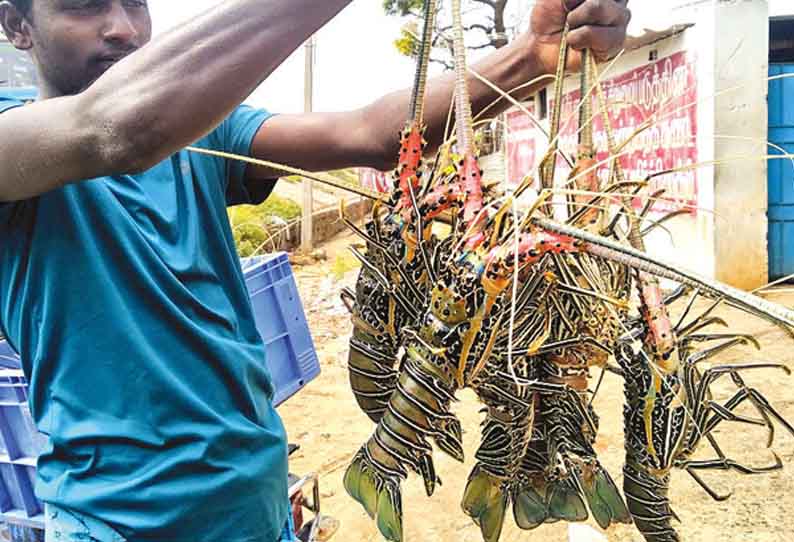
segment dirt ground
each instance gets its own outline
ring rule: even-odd
[[[280,408],[291,441],[300,444],[302,449],[291,458],[291,470],[297,473],[318,472],[321,476],[322,510],[339,520],[341,526],[333,539],[342,542],[381,541],[377,528],[360,506],[346,495],[341,480],[350,459],[375,428],[358,408],[349,387],[346,366],[351,321],[338,298],[341,287],[354,284],[356,271],[347,271],[339,281],[339,260],[351,238],[339,239],[325,247],[329,260],[313,266],[295,268],[298,284],[322,366],[322,375]],[[758,476],[743,476],[733,472],[715,472],[704,476],[722,492],[734,492],[727,502],[713,502],[686,473],[674,473],[670,498],[682,523],[675,525],[685,541],[734,542],[790,542],[794,535],[794,437],[779,427],[774,449],[786,464],[785,470]],[[479,440],[479,404],[471,392],[462,392],[455,410],[463,425],[467,460],[463,466],[438,451],[435,456],[436,469],[444,484],[428,499],[420,481],[412,476],[403,487],[404,526],[406,542],[437,540],[463,542],[482,541],[478,528],[461,512],[459,503]],[[601,459],[618,484],[622,485],[623,440],[622,435],[622,387],[618,377],[607,376],[595,404],[602,421],[597,447]],[[722,362],[776,360],[794,369],[794,342],[773,326],[728,309],[721,314],[738,330],[756,333],[764,349],[759,352],[744,348],[735,348],[716,359]],[[748,426],[725,423],[716,435],[731,457],[756,466],[774,462],[774,456],[766,447],[766,432]],[[781,371],[761,371],[746,377],[747,382],[760,389],[785,418],[794,419],[794,378]],[[569,541],[568,527],[561,524],[547,525],[529,533],[516,528],[509,511],[501,541]],[[604,534],[610,542],[642,542],[642,538],[632,526],[618,526]],[[772,301],[794,307],[794,291],[779,291],[765,296]],[[734,390],[728,378],[717,387],[718,399],[726,399]]]

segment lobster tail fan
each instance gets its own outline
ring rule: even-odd
[[[377,525],[382,535],[390,542],[403,542],[401,491],[399,485],[387,480],[379,493],[377,507]]]
[[[524,530],[533,530],[546,522],[549,515],[545,494],[545,490],[540,490],[527,484],[514,496],[513,503],[513,512],[515,521],[518,527]]]
[[[344,478],[344,486],[349,495],[363,506],[369,516],[374,519],[377,511],[378,497],[378,492],[377,483],[373,474],[365,465],[363,453],[359,453],[346,471]]]
[[[618,488],[612,478],[604,468],[597,464],[590,473],[582,476],[580,480],[584,494],[593,517],[602,529],[606,529],[613,523],[632,523],[631,516]]]
[[[500,538],[508,503],[507,492],[503,491],[501,479],[476,466],[469,478],[464,494],[462,505],[463,511],[472,518],[481,530],[484,542],[497,542]]]
[[[560,520],[570,522],[581,522],[587,520],[589,516],[587,506],[582,495],[580,490],[576,485],[571,477],[565,477],[552,482],[549,487],[548,502],[549,517],[553,520]]]

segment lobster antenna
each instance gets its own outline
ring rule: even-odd
[[[292,175],[297,175],[314,182],[345,190],[354,194],[365,197],[375,201],[388,202],[388,196],[382,193],[369,189],[357,184],[346,183],[335,179],[327,175],[309,172],[302,169],[261,159],[258,159],[226,152],[196,147],[185,147],[186,151],[230,160],[234,160],[271,169]]]
[[[484,218],[481,212],[484,208],[483,200],[482,171],[477,161],[474,137],[473,119],[470,95],[468,87],[468,74],[462,15],[461,0],[452,0],[453,22],[453,49],[455,69],[455,87],[456,127],[458,138],[458,153],[462,156],[458,166],[458,181],[465,196],[465,200],[462,210],[464,230],[478,221],[473,231],[474,236],[471,241],[475,243],[482,241],[481,230],[482,222]]]
[[[453,24],[453,47],[455,70],[455,92],[458,139],[460,143],[460,155],[474,155],[474,142],[473,119],[469,92],[467,82],[467,66],[461,3],[461,0],[452,0]]]
[[[556,75],[554,98],[554,106],[552,109],[550,123],[550,148],[545,161],[541,165],[541,184],[540,188],[545,189],[552,188],[554,184],[554,174],[556,167],[556,151],[559,146],[558,138],[560,126],[564,85],[565,69],[567,62],[569,47],[567,38],[569,31],[569,27],[566,21],[565,29],[563,29]]]
[[[580,75],[581,83],[582,102],[579,109],[579,138],[580,154],[585,155],[589,158],[593,158],[594,150],[593,123],[593,114],[592,97],[591,95],[595,73],[595,68],[592,54],[590,50],[586,50],[582,52],[582,66]],[[601,85],[596,85],[599,90]]]
[[[430,55],[432,48],[432,36],[434,28],[436,11],[437,0],[426,0],[424,7],[424,27],[419,46],[417,67],[415,75],[414,86],[411,97],[410,108],[410,117],[416,126],[421,127],[423,122],[427,78]]]

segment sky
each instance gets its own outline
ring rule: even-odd
[[[315,111],[340,111],[364,106],[384,94],[410,86],[413,76],[413,63],[395,51],[393,44],[403,23],[400,19],[383,14],[381,0],[354,0],[346,9],[317,34],[318,44],[315,77]],[[301,112],[303,108],[304,51],[300,48],[246,101],[253,105],[284,113]],[[150,0],[155,34],[162,32],[204,11],[223,0],[193,0],[189,1]],[[671,4],[694,4],[699,0],[666,0],[660,3],[647,3],[641,8],[641,2],[632,2],[633,13],[632,34],[646,27],[658,28],[665,23]],[[525,22],[528,17],[532,0],[515,0],[512,16]],[[794,13],[791,0],[769,0],[771,14]]]
[[[384,94],[409,86],[412,82],[413,64],[411,60],[398,54],[394,48],[393,41],[398,35],[402,22],[397,18],[384,16],[380,0],[356,0],[318,33],[315,79],[315,111],[340,111],[364,106]],[[248,99],[248,103],[282,113],[299,112],[303,110],[304,52],[301,47]],[[188,19],[216,4],[220,0],[193,0],[189,1],[150,0],[155,33],[159,33]]]

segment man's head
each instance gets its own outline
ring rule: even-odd
[[[146,0],[0,0],[0,22],[6,35],[13,45],[30,53],[37,67],[44,96],[72,95],[81,92],[120,59],[147,43],[151,36],[151,22]]]

